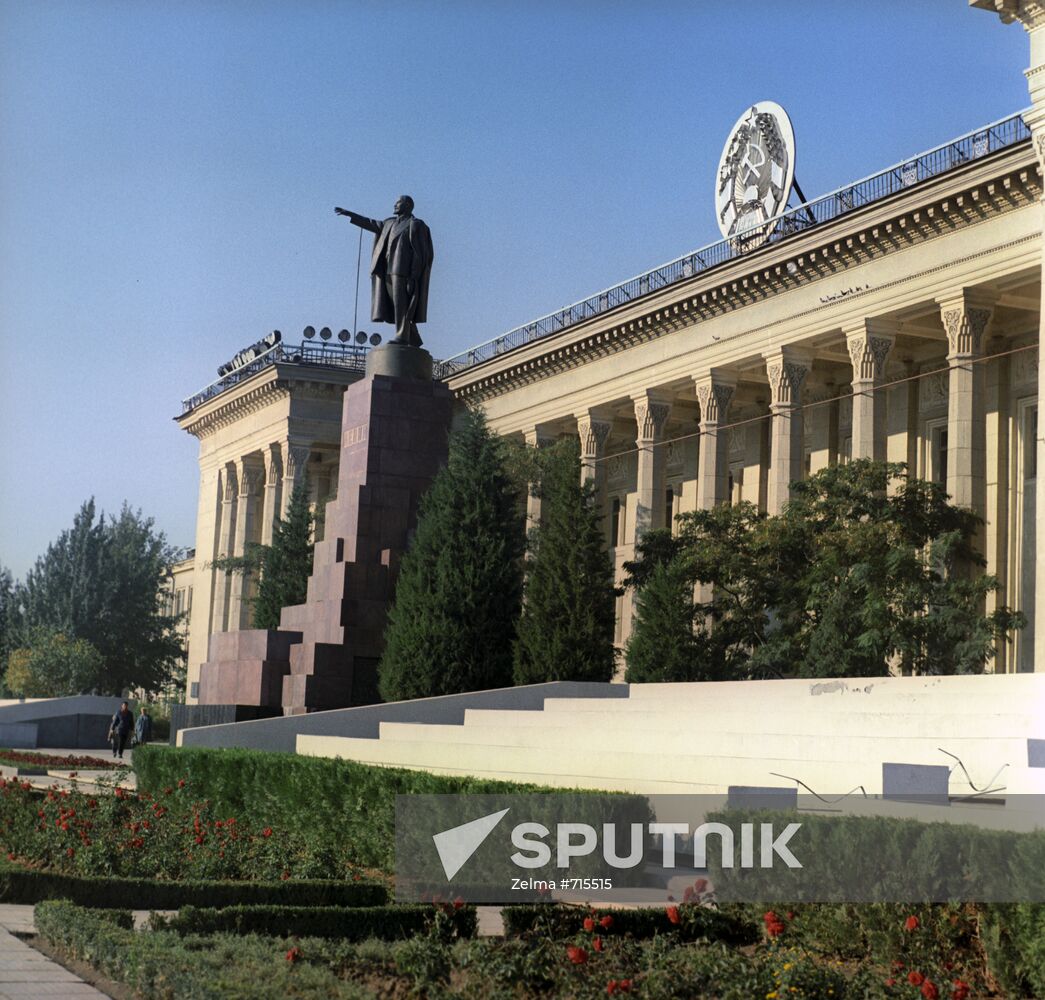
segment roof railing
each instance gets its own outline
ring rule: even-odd
[[[766,243],[775,243],[949,171],[968,162],[1030,138],[1031,133],[1020,112],[984,126],[864,178],[838,188],[814,200],[787,210],[754,229],[706,245],[664,264],[470,348],[436,365],[436,375],[445,378],[549,335],[669,285],[739,257]],[[765,227],[773,228],[768,238],[760,239]]]
[[[186,414],[200,405],[278,362],[355,370],[361,372],[365,371],[366,355],[369,345],[319,342],[308,342],[296,346],[281,341],[246,364],[228,373],[182,401],[182,415]]]

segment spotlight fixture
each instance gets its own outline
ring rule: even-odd
[[[382,339],[380,334],[375,332],[371,334],[369,340],[371,345],[376,347],[380,344]]]
[[[306,339],[311,339],[315,337],[316,332],[313,326],[309,325],[304,329],[303,334]]]
[[[338,338],[342,343],[346,343],[350,339],[351,335],[347,329],[342,329],[338,334]]]
[[[365,344],[367,340],[367,333],[363,330],[359,330],[356,334],[355,339],[357,344]]]
[[[320,336],[322,340],[326,341],[330,340],[332,336],[332,330],[328,327],[323,327],[320,332]]]

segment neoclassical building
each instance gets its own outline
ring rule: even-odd
[[[585,475],[596,482],[609,548],[619,575],[643,532],[689,510],[744,500],[776,513],[789,497],[789,484],[831,464],[865,456],[905,463],[914,475],[944,483],[953,500],[983,517],[982,553],[1001,586],[991,601],[1022,609],[1029,623],[992,667],[1009,673],[1045,669],[1045,602],[1034,597],[1045,585],[1037,538],[1042,442],[1038,429],[1043,234],[1041,158],[1045,158],[1045,83],[1045,11],[1020,0],[974,0],[974,4],[1023,20],[1032,37],[1032,109],[992,123],[779,215],[767,237],[724,239],[439,363],[439,373],[460,401],[482,405],[494,430],[538,445],[567,434],[579,437]],[[249,540],[266,541],[294,482],[304,476],[318,504],[336,483],[341,392],[360,372],[361,349],[278,346],[185,402],[179,425],[200,439],[200,487],[189,660],[190,701],[209,633],[246,626],[248,587],[208,566],[215,555],[241,552]],[[619,599],[616,640],[622,646],[631,630],[631,597]],[[530,518],[539,519],[539,501],[530,499]]]

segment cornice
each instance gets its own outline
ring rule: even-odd
[[[676,283],[633,302],[497,357],[445,380],[457,397],[478,403],[675,331],[843,272],[848,268],[939,237],[1039,201],[1042,191],[1040,170],[1029,142],[987,156],[905,191],[870,204],[780,243],[769,245],[687,281]],[[867,293],[866,289],[855,289],[854,297]],[[833,300],[812,310],[827,308]]]

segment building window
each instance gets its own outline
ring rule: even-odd
[[[622,507],[620,497],[613,497],[611,504],[611,516],[610,535],[611,547],[615,547],[620,544],[620,535],[622,524]]]
[[[945,487],[947,483],[948,434],[946,425],[933,428],[931,437],[932,481]]]
[[[665,527],[673,533],[674,527],[674,517],[675,491],[673,486],[668,486],[665,495]]]
[[[1026,443],[1025,454],[1023,463],[1025,480],[1035,480],[1037,473],[1036,467],[1037,463],[1037,454],[1038,412],[1037,407],[1027,409],[1026,418],[1026,432],[1024,436]]]

